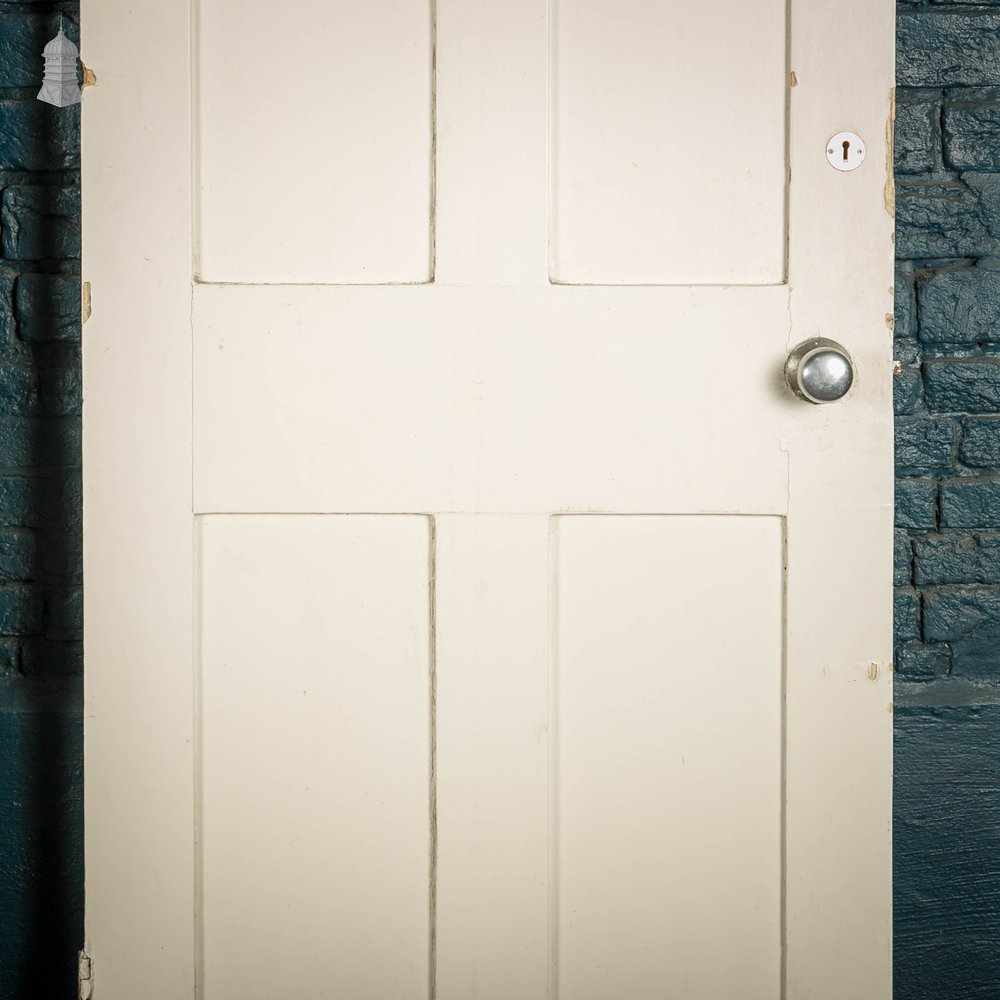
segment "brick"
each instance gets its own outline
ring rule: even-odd
[[[78,466],[81,460],[81,431],[79,418],[70,417],[32,418],[16,417],[1,417],[0,422],[0,467],[15,468]]]
[[[1000,529],[1000,481],[990,478],[964,478],[947,480],[940,484],[940,508],[941,526],[945,528]]]
[[[893,408],[896,416],[913,415],[922,403],[922,377],[919,369],[908,368],[902,370],[895,374],[893,382]]]
[[[951,670],[951,650],[947,644],[932,644],[917,642],[910,642],[897,647],[894,654],[894,669],[897,674],[908,680],[927,680],[948,675]]]
[[[900,12],[897,22],[897,83],[901,86],[980,86],[1000,83],[1000,15],[982,11],[929,11],[920,13]]]
[[[915,276],[913,272],[897,266],[894,279],[894,334],[896,338],[914,338],[917,334],[917,310],[915,294]]]
[[[979,469],[991,469],[1000,467],[1000,418],[967,418],[962,421],[961,442],[959,449],[959,458],[965,465]]]
[[[896,527],[923,530],[934,530],[937,525],[938,486],[934,480],[909,479],[897,479],[895,486]],[[998,516],[1000,516],[1000,489],[998,489]]]
[[[924,365],[924,396],[929,410],[936,412],[995,413],[1000,411],[1000,362],[993,360],[975,360],[957,361],[947,360],[930,362]]]
[[[68,591],[54,592],[48,595],[46,606],[46,620],[44,633],[46,640],[81,640],[83,636],[83,594],[81,589]]]
[[[60,109],[31,98],[27,101],[0,100],[0,170],[23,171],[55,171],[79,168],[79,105]]]
[[[21,668],[21,642],[16,638],[5,637],[0,639],[0,678],[9,678],[18,674]]]
[[[926,476],[930,474],[947,472],[951,466],[955,440],[955,428],[952,421],[924,419],[920,420],[901,420],[896,423],[895,433],[896,475],[901,476]]]
[[[0,477],[0,522],[6,526],[27,525],[38,522],[33,512],[35,506],[32,502],[33,492],[31,481],[18,477]]]
[[[926,101],[911,101],[902,99],[897,102],[894,129],[894,169],[897,174],[915,174],[931,171],[935,164],[935,153],[939,107],[938,102]]]
[[[914,339],[896,337],[893,343],[893,352],[894,360],[902,367],[918,370],[923,360],[923,353],[921,347]]]
[[[68,341],[79,342],[81,333],[81,298],[79,278],[56,275],[25,274],[18,276],[14,291],[14,303],[18,336],[23,340],[31,342]]]
[[[0,477],[0,520],[4,526],[35,526],[45,522],[41,513],[42,507],[43,480],[13,476]]]
[[[0,198],[0,253],[9,260],[75,259],[80,257],[80,188],[36,185],[20,185],[6,188]]]
[[[7,581],[26,581],[32,579],[35,562],[34,536],[27,530],[2,530],[0,534],[0,579]]]
[[[923,359],[920,345],[915,340],[897,337],[893,343],[894,360],[898,361],[903,365],[912,368],[917,368],[921,363]]]
[[[47,527],[61,532],[67,529],[79,530],[81,522],[82,488],[80,469],[60,469],[43,475],[0,475],[0,525],[14,527]],[[44,547],[38,549],[44,556]]]
[[[0,14],[0,87],[40,87],[44,68],[42,53],[44,46],[58,31],[60,24],[59,16],[50,14],[42,15],[31,13],[20,12]],[[62,24],[65,35],[78,44],[78,28],[68,17],[64,17]]]
[[[82,473],[80,468],[63,467],[46,482],[46,487],[42,493],[43,502],[42,509],[44,525],[52,527],[68,527],[79,531],[82,527]]]
[[[38,403],[38,388],[35,373],[30,369],[23,366],[5,365],[0,364],[0,415],[23,415],[35,411]]]
[[[907,259],[993,256],[1000,254],[1000,191],[993,180],[994,174],[966,175],[959,180],[902,180],[896,187],[896,246],[898,256]]]
[[[976,200],[977,210],[988,232],[994,237],[1000,235],[1000,173],[967,171],[962,173],[961,179]],[[971,256],[978,257],[990,256],[981,248]]]
[[[20,669],[27,676],[56,676],[83,675],[83,647],[80,641],[59,642],[35,638],[29,638],[22,643]]]
[[[913,555],[910,538],[905,531],[896,530],[894,536],[894,585],[898,587],[910,587],[913,583],[912,563]]]
[[[982,680],[995,682],[1000,680],[1000,624],[993,621],[982,626],[964,638],[951,644],[952,660],[952,675],[972,680]]]
[[[946,104],[943,116],[943,149],[946,162],[952,169],[990,171],[1000,170],[1000,103],[967,103]]]
[[[981,584],[1000,583],[1000,534],[962,535],[933,535],[913,540],[915,582],[920,586],[934,586],[954,584]]]
[[[47,416],[80,416],[82,408],[82,373],[78,368],[70,369],[44,369],[39,372],[39,391],[38,408],[40,413]]]
[[[0,587],[0,635],[28,635],[40,633],[42,624],[42,595],[37,589],[27,586],[16,585]]]
[[[1000,341],[1000,271],[984,267],[978,267],[961,270],[938,272],[922,284],[919,307],[919,337],[923,343],[946,343],[972,345],[985,341]]]
[[[1000,587],[991,587],[929,592],[925,592],[923,598],[923,625],[925,638],[930,641],[954,642],[973,634],[979,634],[984,626],[994,629],[1000,635]]]
[[[36,548],[36,580],[62,587],[81,587],[83,582],[82,535],[77,526],[67,527],[44,527],[37,529]]]
[[[894,593],[893,609],[894,633],[894,646],[920,638],[921,628],[921,620],[920,601],[915,591],[904,589],[897,589]]]

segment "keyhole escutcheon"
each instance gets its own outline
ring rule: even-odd
[[[862,165],[865,155],[864,141],[856,133],[844,131],[836,134],[828,142],[825,150],[828,162],[837,170],[842,172],[853,171]]]

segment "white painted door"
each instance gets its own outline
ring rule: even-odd
[[[100,80],[84,102],[84,265],[95,305],[85,329],[85,501],[87,592],[87,947],[100,1000],[469,999],[889,1000],[890,989],[891,214],[886,143],[892,73],[892,0],[726,0],[713,4],[586,0],[166,0],[83,0],[84,58]],[[843,401],[814,407],[788,393],[780,372],[791,347],[816,335],[837,339],[854,355],[857,382]],[[827,164],[827,138],[850,128],[868,143],[863,167],[845,174]]]

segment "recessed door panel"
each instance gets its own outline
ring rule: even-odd
[[[431,870],[430,752],[429,525],[423,517],[328,517],[236,516],[202,520],[202,659],[200,683],[200,931],[204,1000],[262,1000],[284,996],[411,1000],[426,996],[429,982]]]
[[[786,0],[720,4],[663,4],[661,0],[552,0],[550,74],[551,276],[554,281],[576,284],[770,284],[785,280],[786,108]]]
[[[358,5],[309,0],[286,4],[255,0],[200,0],[194,29],[197,55],[197,92],[193,110],[196,172],[196,273],[203,282],[361,284],[426,282],[432,277],[432,5],[426,0],[366,0]]]
[[[604,1000],[616,996],[773,1000],[780,998],[782,809],[782,521],[775,517],[572,516],[557,518],[554,767],[556,933],[558,996],[567,1000]]]

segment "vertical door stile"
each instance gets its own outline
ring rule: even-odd
[[[477,515],[445,515],[436,519],[435,587],[437,763],[437,1000],[507,1000],[546,1000],[548,965],[548,850],[549,518],[544,515]]]
[[[532,285],[547,284],[547,69],[548,63],[547,0],[436,0],[436,178],[435,182],[436,283],[477,286]]]
[[[93,994],[112,1000],[141,996],[149,1000],[188,1000],[194,995],[193,690],[194,529],[192,519],[190,0],[144,5],[82,0],[82,50],[103,81],[99,97],[91,88],[82,106],[83,259],[94,293],[94,311],[83,330],[83,526],[85,575],[84,784],[86,903],[85,948],[93,960]]]
[[[885,319],[893,314],[893,220],[884,203],[884,191],[891,163],[885,138],[893,76],[894,6],[889,1],[849,0],[832,6],[819,0],[793,0],[790,57],[797,84],[790,89],[789,322],[786,349],[817,335],[841,341],[854,358],[859,376],[849,398],[831,406],[790,406],[785,441],[789,465],[788,498],[786,865],[786,988],[789,999],[806,994],[824,1000],[848,996],[887,997],[891,994],[891,770],[892,748],[891,601],[892,557],[892,336]],[[830,136],[846,128],[861,134],[867,145],[864,168],[847,174],[832,169],[824,156]]]

